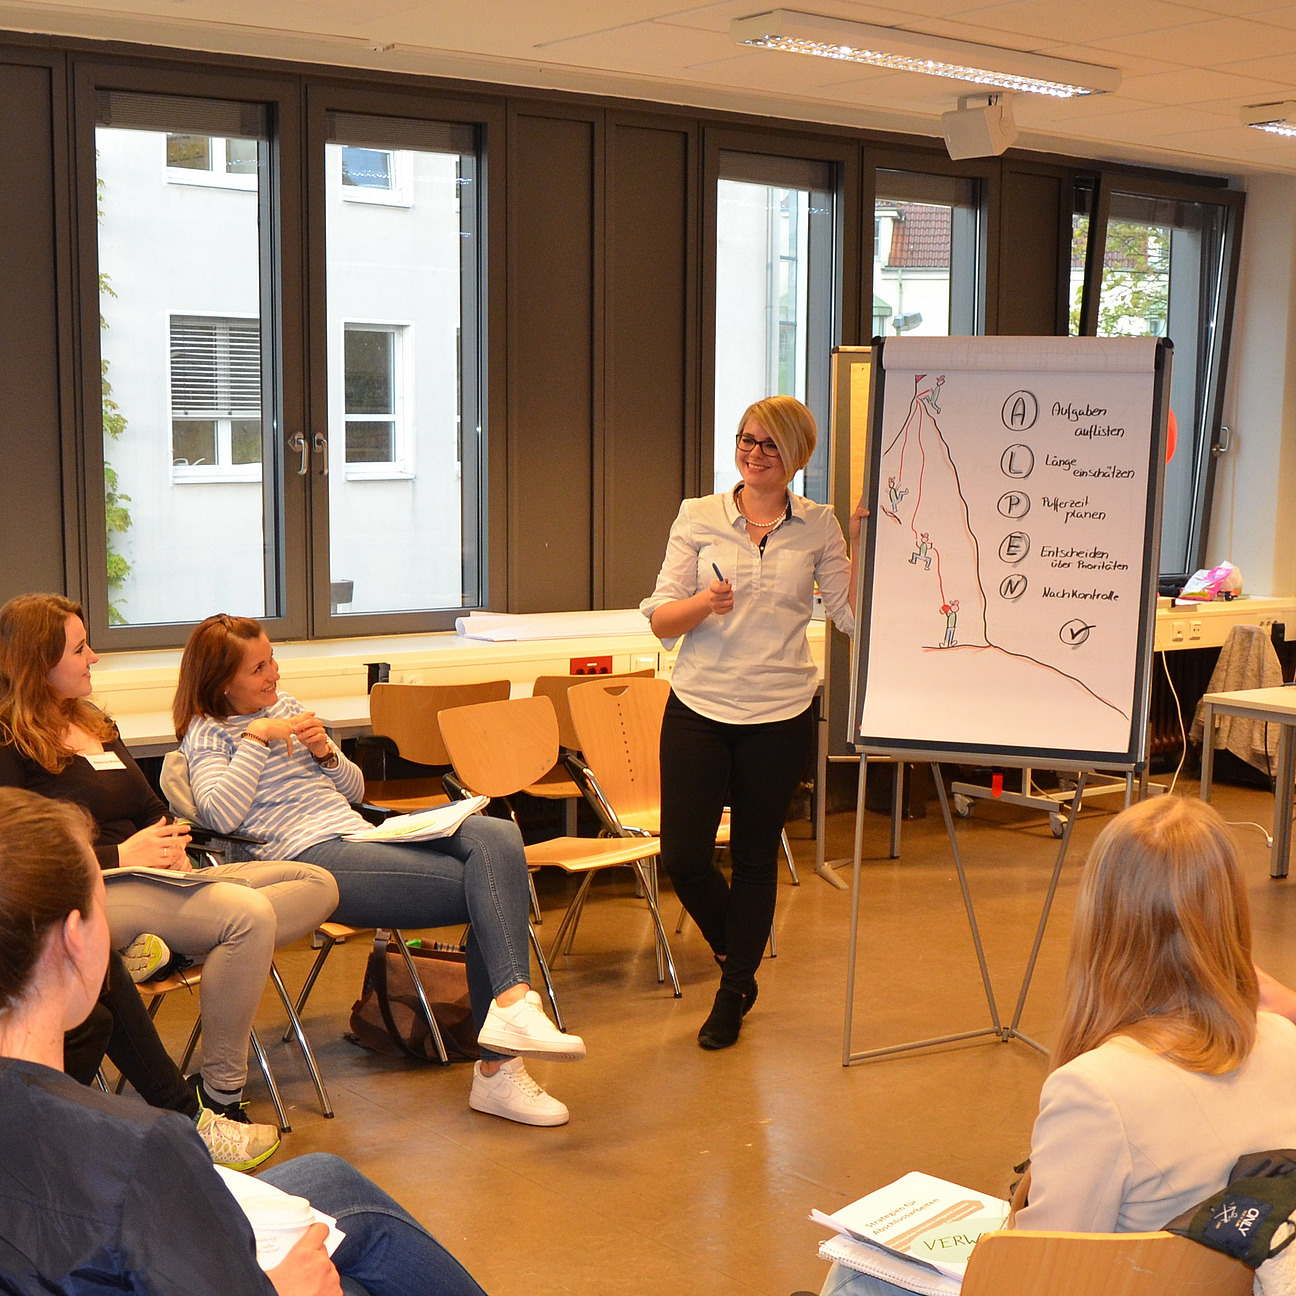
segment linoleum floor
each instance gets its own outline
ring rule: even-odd
[[[807,824],[791,826],[802,885],[781,871],[776,926],[778,955],[762,965],[759,998],[734,1049],[706,1054],[694,1042],[713,995],[717,971],[695,927],[671,938],[685,994],[677,1000],[656,980],[649,917],[625,873],[597,881],[571,956],[560,959],[554,973],[569,1028],[584,1035],[590,1056],[581,1064],[530,1063],[532,1074],[571,1108],[569,1126],[536,1130],[475,1113],[466,1106],[471,1067],[422,1065],[367,1054],[342,1039],[370,943],[358,938],[334,950],[304,1017],[338,1116],[324,1120],[295,1048],[278,1042],[284,1023],[270,991],[258,1020],[294,1124],[278,1157],[325,1150],[343,1155],[398,1198],[454,1252],[492,1296],[755,1294],[773,1296],[818,1289],[826,1269],[815,1253],[824,1232],[806,1219],[812,1206],[829,1212],[914,1168],[985,1190],[1006,1193],[1013,1164],[1025,1156],[1046,1060],[1023,1043],[973,1040],[843,1068],[842,1053],[850,896],[817,878]],[[943,823],[934,801],[927,819],[904,824],[901,858],[887,859],[888,825],[883,815],[866,815],[854,1043],[857,1050],[988,1026],[989,1017]],[[1043,816],[982,802],[957,827],[1001,1017],[1009,1022],[1058,845]],[[1079,819],[1020,1026],[1028,1035],[1051,1044],[1076,884],[1085,852],[1110,814],[1096,801]],[[1270,881],[1263,835],[1238,829],[1253,907],[1257,959],[1280,979],[1296,979],[1296,881]],[[1216,786],[1216,803],[1229,819],[1272,824],[1272,798],[1264,793]],[[557,928],[573,885],[558,873],[540,879],[546,949]],[[177,1054],[192,1019],[192,1007],[175,995],[162,1007],[158,1027]],[[299,986],[314,955],[304,941],[280,953],[279,965],[290,987]],[[844,813],[828,821],[828,858],[850,856],[854,818]],[[265,1089],[254,1069],[248,1092],[256,1119],[273,1119]],[[663,911],[672,927],[679,905],[663,888]]]

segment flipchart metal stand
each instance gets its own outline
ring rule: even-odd
[[[854,1010],[860,911],[867,753],[861,753],[852,871],[851,925],[842,1066],[920,1049],[972,1039],[992,1037],[1004,1042],[1016,1039],[1045,1055],[1049,1051],[1019,1028],[1077,814],[1082,802],[1088,770],[1081,770],[1071,800],[1052,873],[1011,1022],[1003,1024],[990,977],[970,889],[957,839],[939,757],[933,754],[915,755],[910,759],[930,761],[959,882],[990,1017],[990,1026],[856,1052],[853,1048]]]

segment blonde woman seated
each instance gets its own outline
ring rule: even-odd
[[[92,690],[91,669],[98,659],[88,643],[80,606],[58,595],[36,594],[17,597],[0,609],[0,786],[21,787],[46,797],[78,803],[91,813],[97,827],[95,853],[103,870],[134,866],[183,871],[192,867],[184,851],[190,840],[186,823],[172,823],[107,716],[87,700]],[[195,1082],[200,1103],[220,1115],[246,1123],[242,1105],[251,1025],[266,985],[274,949],[313,931],[337,906],[337,886],[328,871],[297,861],[220,865],[211,884],[181,889],[143,880],[115,879],[107,892],[106,909],[113,948],[125,949],[143,933],[157,934],[173,950],[202,963],[203,1065]]]
[[[556,1126],[569,1121],[568,1107],[541,1088],[525,1069],[524,1056],[571,1062],[586,1056],[581,1037],[562,1033],[548,1020],[530,983],[527,867],[521,836],[512,822],[473,814],[451,837],[407,845],[346,839],[369,825],[349,804],[363,796],[363,775],[330,741],[319,719],[277,688],[279,672],[269,640],[256,620],[222,614],[207,619],[193,631],[184,652],[172,716],[188,762],[195,800],[206,822],[223,831],[241,830],[266,842],[257,852],[321,864],[335,876],[341,894],[336,919],[355,926],[421,928],[471,923],[466,955],[469,995],[481,1049],[468,1101],[472,1109],[529,1125]]]
[[[1081,883],[1069,959],[1062,1027],[1032,1135],[1028,1200],[1012,1221],[1022,1229],[1091,1232],[1153,1232],[1224,1187],[1233,1164],[1245,1153],[1296,1146],[1296,1024],[1258,1008],[1257,975],[1250,958],[1250,921],[1246,890],[1228,828],[1215,810],[1200,801],[1166,796],[1142,802],[1118,815],[1097,838]],[[825,1296],[878,1296],[904,1290],[835,1265],[822,1289]]]

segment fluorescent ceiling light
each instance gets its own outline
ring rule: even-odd
[[[1121,82],[1119,70],[1051,57],[880,26],[786,10],[777,10],[732,21],[730,29],[731,38],[738,43],[873,65],[898,71],[917,72],[1001,88],[1062,98],[1115,91]]]
[[[1243,125],[1285,136],[1296,136],[1296,101],[1281,102],[1246,106],[1240,110],[1241,120]]]

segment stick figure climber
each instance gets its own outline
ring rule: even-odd
[[[921,561],[925,563],[926,570],[930,571],[933,552],[928,533],[922,532],[915,552],[910,555],[909,561],[911,565]]]
[[[916,393],[934,414],[941,414],[939,402],[940,389],[945,381],[945,375],[940,375],[933,384],[925,387],[920,386]]]
[[[942,647],[955,646],[955,631],[959,607],[959,600],[953,599],[941,606],[941,612],[946,616],[946,625],[945,636]]]
[[[888,495],[891,515],[895,517],[901,501],[909,492],[907,488],[898,488],[895,477],[891,475],[888,479]]]

